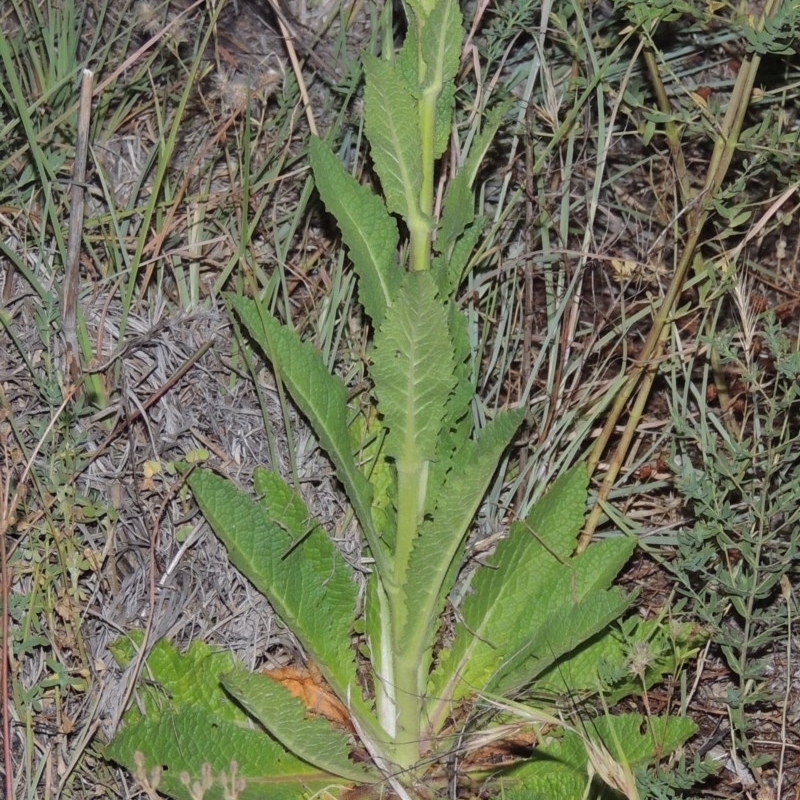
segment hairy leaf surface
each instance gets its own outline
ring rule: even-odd
[[[124,716],[122,728],[104,751],[108,757],[124,765],[132,774],[137,772],[136,753],[141,754],[145,775],[149,777],[156,766],[165,765],[169,768],[161,772],[158,789],[171,797],[193,800],[188,788],[179,779],[184,771],[192,782],[200,782],[207,768],[213,783],[204,797],[222,800],[225,796],[221,775],[231,782],[234,762],[237,776],[247,782],[239,797],[243,800],[298,800],[314,787],[321,789],[336,782],[336,778],[291,755],[274,739],[254,727],[240,707],[232,703],[220,684],[222,674],[247,674],[229,653],[220,652],[196,641],[184,656],[165,641],[160,641],[153,648],[147,659],[146,673],[150,680],[139,687],[137,696],[141,705],[134,704]],[[122,640],[114,645],[115,656],[124,664],[131,659],[135,651],[128,641]]]
[[[341,780],[290,755],[262,731],[217,719],[204,709],[196,707],[176,708],[170,703],[157,715],[126,725],[104,751],[107,757],[122,764],[133,774],[137,772],[136,753],[142,754],[144,775],[151,775],[154,768],[164,765],[168,768],[161,772],[158,787],[160,792],[181,800],[196,800],[180,777],[184,772],[191,784],[201,784],[207,770],[212,783],[204,795],[204,800],[227,800],[230,796],[230,784],[234,776],[246,784],[237,796],[239,800],[299,800],[311,793],[328,788]]]
[[[419,199],[422,182],[422,165],[420,143],[419,110],[408,86],[393,63],[365,54],[364,63],[366,77],[365,100],[365,124],[375,168],[379,176],[389,210],[408,219],[420,217]]]
[[[510,102],[505,102],[487,114],[482,132],[471,144],[468,156],[448,185],[445,195],[440,223],[435,244],[436,251],[449,256],[458,238],[462,236],[474,219],[472,186],[481,164],[498,130],[510,108]],[[445,295],[449,294],[457,288],[461,275],[463,264],[450,265],[448,288],[442,290]],[[476,238],[468,249],[469,254],[473,252]]]
[[[430,464],[429,479],[429,488],[425,514],[432,514],[449,474],[462,449],[473,433],[474,427],[471,405],[475,392],[470,361],[471,349],[467,327],[467,319],[454,303],[450,301],[447,305],[450,338],[454,346],[454,377],[455,385],[447,405],[440,435],[437,459]]]
[[[396,223],[388,213],[382,200],[367,187],[361,185],[350,175],[324,143],[313,136],[310,143],[310,159],[318,191],[328,211],[335,216],[359,279],[358,285],[359,301],[377,328],[382,323],[387,306],[391,304],[399,287],[403,273],[396,261],[399,236]]]
[[[261,313],[255,301],[236,296],[229,296],[229,302],[253,338],[272,362],[289,389],[292,397],[309,421],[323,448],[331,459],[364,532],[383,576],[385,568],[383,552],[371,513],[372,499],[371,486],[356,464],[351,448],[347,425],[346,391],[341,381],[329,373],[320,354],[310,344],[300,341],[295,332],[282,325],[268,314]]]
[[[386,453],[400,462],[409,459],[433,460],[437,455],[439,434],[454,381],[454,355],[444,303],[437,296],[435,285],[428,273],[408,273],[396,302],[387,313],[385,323],[376,334],[371,374],[374,380],[379,409],[387,429]]]
[[[310,764],[339,777],[362,783],[378,782],[380,775],[365,766],[354,763],[349,757],[351,745],[348,735],[343,731],[334,728],[328,721],[321,717],[310,716],[302,701],[292,695],[286,687],[264,675],[238,671],[222,677],[222,684],[252,717],[260,721],[275,738],[288,750]]]
[[[308,533],[303,529],[289,531],[277,524],[264,506],[252,499],[229,481],[207,470],[196,470],[189,478],[189,483],[204,514],[228,550],[231,560],[270,601],[278,614],[300,640],[304,648],[318,665],[338,696],[356,701],[359,691],[355,675],[354,655],[349,642],[356,607],[357,589],[351,570],[322,529],[314,526]]]
[[[511,800],[583,800],[588,797],[594,800],[610,800],[621,796],[599,781],[588,786],[588,758],[585,738],[601,744],[618,764],[630,768],[659,758],[687,741],[697,731],[697,726],[688,718],[662,716],[646,718],[638,714],[603,715],[589,722],[581,732],[567,731],[561,736],[538,746],[530,759],[512,772],[508,779],[502,780],[504,797]]]
[[[456,575],[465,536],[503,454],[518,428],[525,412],[520,411],[501,413],[481,432],[479,440],[467,442],[461,450],[459,458],[447,480],[446,489],[441,492],[432,518],[425,522],[411,555],[408,583],[405,589],[407,606],[414,610],[405,624],[406,632],[402,640],[407,652],[423,652],[430,648],[437,629],[437,620]]]
[[[489,687],[498,693],[529,680],[559,657],[599,631],[629,604],[617,591],[603,592],[630,554],[633,543],[620,538],[591,554],[594,545],[577,559],[569,558],[584,517],[587,480],[585,468],[580,464],[560,477],[534,508],[525,523],[515,523],[508,538],[500,542],[488,566],[478,570],[460,610],[461,619],[452,647],[440,655],[440,662],[431,679],[430,694],[434,697],[450,697],[454,700]],[[432,714],[437,719],[448,710],[441,703]]]

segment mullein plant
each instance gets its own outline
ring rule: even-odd
[[[196,642],[183,656],[161,641],[146,662],[151,681],[105,753],[128,767],[145,787],[176,797],[298,798],[315,795],[385,796],[387,789],[405,800],[457,791],[456,756],[463,781],[483,781],[488,791],[527,797],[589,798],[609,784],[633,797],[636,791],[632,770],[670,751],[695,730],[687,719],[605,715],[584,728],[520,699],[602,691],[607,702],[653,684],[692,647],[690,635],[639,621],[615,628],[632,599],[611,584],[635,547],[631,537],[608,538],[573,556],[587,501],[588,474],[580,464],[559,477],[525,520],[518,521],[461,592],[468,533],[490,483],[524,416],[524,409],[502,409],[481,429],[475,423],[470,339],[455,297],[485,223],[473,214],[472,181],[507,108],[487,115],[483,131],[447,187],[439,220],[433,216],[435,168],[449,141],[463,34],[461,13],[456,0],[410,0],[405,44],[389,59],[365,55],[365,125],[382,197],[353,179],[324,142],[312,139],[309,158],[320,197],[338,223],[358,280],[359,301],[374,330],[368,373],[370,388],[366,410],[350,409],[346,384],[327,368],[320,353],[255,299],[229,296],[232,313],[281,378],[333,464],[363,537],[369,567],[362,592],[351,567],[293,489],[275,472],[261,468],[254,472],[254,497],[209,469],[195,469],[187,479],[198,504],[235,564],[266,597],[300,644],[318,699],[300,698],[287,682],[248,672],[230,656]],[[448,598],[458,607],[446,637],[440,627]],[[123,663],[135,655],[135,638],[115,648]],[[631,651],[648,654],[633,672],[626,668]],[[504,743],[518,756],[496,764]],[[409,236],[403,248],[397,218]]]

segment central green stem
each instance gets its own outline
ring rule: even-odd
[[[427,673],[419,662],[415,648],[409,648],[407,642],[409,629],[414,629],[412,599],[407,593],[409,561],[423,516],[427,478],[427,462],[417,456],[416,449],[412,447],[407,457],[399,461],[397,467],[398,488],[397,525],[394,572],[395,584],[402,589],[392,599],[397,604],[393,609],[393,650],[396,712],[397,716],[394,755],[397,766],[406,769],[413,767],[419,760],[421,721],[423,695],[422,676]]]

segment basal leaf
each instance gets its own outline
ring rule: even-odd
[[[242,724],[248,717],[229,698],[220,687],[220,676],[235,669],[237,665],[231,653],[215,649],[202,642],[194,642],[185,653],[181,653],[165,640],[159,640],[153,646],[147,657],[147,674],[153,680],[139,690],[140,702],[132,705],[125,715],[127,722],[141,718],[140,708],[145,714],[156,714],[163,708],[165,699],[169,698],[176,706],[200,706],[216,718]],[[132,631],[124,638],[119,639],[111,645],[112,654],[121,666],[127,666],[136,656],[142,641],[142,632]]]
[[[165,641],[159,641],[147,657],[146,672],[148,679],[137,688],[138,701],[125,713],[121,729],[104,751],[105,755],[123,765],[134,775],[137,771],[137,753],[142,754],[144,775],[151,777],[153,768],[163,765],[169,768],[161,772],[158,788],[160,792],[182,800],[195,800],[179,777],[184,771],[192,783],[202,781],[206,770],[211,783],[204,798],[225,798],[221,774],[230,782],[234,771],[247,785],[238,796],[246,800],[282,800],[303,797],[311,787],[323,788],[337,779],[292,756],[278,742],[253,726],[247,714],[223,691],[220,680],[221,675],[239,672],[246,674],[229,653],[217,651],[201,642],[194,642],[184,655]],[[132,641],[120,640],[113,647],[116,657],[124,664],[136,654]]]
[[[355,676],[354,653],[349,645],[357,598],[357,589],[351,570],[324,531],[316,525],[302,538],[278,525],[269,514],[268,510],[230,482],[207,470],[195,470],[188,479],[199,505],[218,537],[223,541],[233,562],[270,601],[283,622],[293,631],[340,698],[351,698],[355,704],[360,694]]]
[[[422,162],[421,158],[419,113],[417,103],[395,65],[365,53],[364,64],[366,79],[364,110],[366,131],[371,147],[371,154],[383,189],[388,209],[407,219],[421,217],[419,203],[422,181]]]
[[[697,732],[698,726],[694,721],[686,717],[672,716],[651,716],[646,718],[638,713],[614,715],[607,714],[585,723],[590,737],[599,739],[617,761],[634,766],[645,764],[672,752]]]
[[[290,755],[263,731],[215,718],[205,709],[191,706],[177,708],[165,700],[164,708],[158,715],[125,725],[104,752],[105,756],[123,765],[134,775],[138,770],[152,782],[156,783],[159,792],[179,800],[196,800],[197,794],[191,792],[191,786],[207,785],[203,800],[226,800],[231,797],[231,785],[235,778],[239,783],[238,800],[300,800],[315,792],[333,788],[341,780]],[[157,768],[159,777],[153,778]]]
[[[628,771],[623,780],[629,781],[633,793],[635,789],[631,768],[653,762],[672,752],[696,732],[696,725],[689,719],[677,717],[644,717],[638,714],[603,715],[539,744],[528,761],[515,768],[502,782],[503,796],[515,800],[580,800],[588,798],[595,800],[609,800],[622,796],[597,779],[589,784],[589,748],[598,744],[603,750],[595,748],[608,773]]]
[[[374,381],[378,403],[387,431],[385,447],[388,455],[401,463],[410,461],[433,460],[437,455],[439,433],[454,383],[454,351],[450,338],[446,308],[437,295],[434,283],[428,273],[408,273],[394,305],[388,310],[384,324],[376,334],[371,375]]]
[[[565,557],[574,551],[576,537],[584,524],[588,482],[585,465],[579,463],[558,477],[546,494],[537,501],[523,524],[530,540],[538,542],[554,555]]]
[[[360,185],[343,167],[327,146],[317,138],[312,137],[309,152],[317,188],[328,211],[335,216],[359,279],[359,300],[377,328],[382,323],[386,308],[393,300],[402,278],[402,270],[396,262],[398,242],[397,226],[381,200],[368,187]]]
[[[281,476],[263,467],[257,467],[252,475],[255,493],[271,519],[275,523],[288,534],[287,550],[284,555],[288,555],[288,548],[302,541],[310,532],[325,533],[313,519],[305,503],[286,482]]]
[[[536,652],[538,658],[547,658],[577,644],[567,632],[547,623],[557,610],[579,604],[592,590],[610,583],[605,572],[598,566],[599,577],[569,559],[583,521],[588,479],[584,466],[578,465],[560,477],[534,507],[525,524],[515,523],[507,539],[500,542],[488,566],[480,568],[473,578],[471,590],[459,611],[461,619],[451,648],[440,655],[440,662],[431,678],[430,695],[458,699],[472,691],[484,689],[493,681],[512,680],[520,674],[515,670],[503,674],[502,667],[516,668],[539,632],[546,640]],[[588,613],[585,630],[596,633],[589,621],[595,617]],[[432,717],[438,718],[448,710],[439,705]],[[630,545],[625,539],[617,546],[630,553]],[[569,638],[559,643],[559,634]]]
[[[381,777],[366,766],[357,764],[350,759],[351,744],[350,737],[342,730],[335,729],[324,717],[310,715],[302,701],[292,695],[285,686],[265,675],[237,671],[222,678],[222,684],[250,715],[261,723],[287,750],[310,764],[339,777],[361,783],[377,782]]]
[[[588,779],[586,768],[587,758],[585,746],[577,734],[568,732],[552,738],[545,744],[540,744],[534,751],[533,757],[499,780],[502,797],[506,800],[582,800],[600,800],[601,796],[594,791],[587,795]],[[611,800],[611,794],[602,795],[602,800]]]
[[[230,294],[229,302],[250,334],[273,364],[288,388],[295,402],[311,424],[323,448],[334,464],[339,478],[355,511],[382,575],[386,574],[384,551],[371,514],[372,491],[369,483],[357,466],[352,451],[347,426],[346,390],[341,381],[329,373],[319,352],[307,343],[301,342],[295,333],[261,310],[255,301]]]
[[[625,633],[620,625],[614,626],[604,635],[593,640],[537,677],[536,684],[538,690],[556,695],[601,691],[606,702],[611,706],[630,694],[641,693],[643,686],[642,678],[632,670],[631,659],[639,648],[646,648],[647,660],[643,684],[649,688],[676,672],[693,657],[704,640],[697,626],[672,622],[667,626],[661,619],[643,620],[633,616],[624,621]]]
[[[578,601],[571,604],[563,582],[556,586],[549,586],[552,590],[551,594],[539,593],[535,599],[544,602],[546,597],[551,605],[547,612],[534,614],[528,637],[519,635],[499,648],[494,640],[495,650],[505,651],[508,655],[499,665],[485,687],[487,691],[508,697],[522,690],[553,664],[601,632],[621,616],[630,605],[631,599],[615,587],[604,591],[598,589],[585,592]],[[471,686],[472,675],[465,673],[464,682]],[[569,658],[565,660],[568,669]]]

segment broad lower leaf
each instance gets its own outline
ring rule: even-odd
[[[188,479],[200,507],[215,532],[225,545],[232,561],[270,601],[279,616],[298,638],[308,654],[319,667],[338,696],[356,702],[360,693],[355,675],[355,661],[350,641],[357,600],[357,589],[351,570],[324,531],[318,527],[289,530],[276,523],[265,506],[251,498],[232,483],[207,470],[195,470]],[[288,501],[285,495],[279,501]]]
[[[222,678],[222,683],[225,688],[253,718],[258,720],[287,750],[310,764],[339,777],[361,783],[374,783],[380,780],[379,774],[365,766],[357,764],[350,759],[351,737],[343,731],[335,728],[324,718],[310,713],[301,700],[291,694],[282,684],[264,675],[238,671]]]
[[[342,780],[290,755],[263,731],[217,719],[202,708],[193,707],[177,708],[166,701],[159,714],[126,725],[103,752],[107,757],[125,766],[131,774],[144,776],[151,785],[155,782],[159,792],[179,800],[195,800],[197,796],[190,788],[206,785],[203,800],[228,800],[234,780],[239,786],[237,800],[300,800],[318,791],[335,790]]]
[[[607,590],[577,591],[580,600],[571,604],[569,589],[562,580],[554,585],[549,583],[544,588],[550,592],[537,592],[534,599],[544,603],[546,597],[552,605],[549,612],[533,614],[530,636],[518,635],[498,648],[497,639],[491,640],[495,651],[503,651],[508,655],[499,664],[486,684],[486,690],[505,696],[514,695],[528,686],[541,674],[560,659],[586,643],[623,615],[630,605],[632,599],[615,587]],[[464,683],[469,687],[471,679],[480,677],[476,669],[474,676],[468,669],[463,675]],[[630,550],[625,550],[620,560],[620,569],[630,556]],[[527,622],[526,616],[516,618],[520,627]]]
[[[393,63],[365,54],[364,61],[366,80],[364,111],[367,136],[371,146],[371,155],[380,180],[389,210],[400,215],[406,219],[417,218],[421,215],[419,201],[422,182],[422,165],[420,145],[420,131],[418,106],[408,86]]]
[[[216,651],[202,643],[194,643],[184,656],[168,643],[161,641],[156,644],[147,659],[145,674],[149,677],[137,690],[137,701],[124,716],[121,729],[104,751],[105,755],[123,765],[133,774],[143,776],[162,793],[180,800],[195,800],[190,790],[191,785],[207,784],[204,799],[225,800],[235,779],[243,783],[237,796],[243,800],[292,800],[337,783],[339,779],[295,757],[262,730],[254,727],[250,719],[222,689],[220,678],[223,674],[246,673],[230,654]],[[114,645],[115,654],[123,664],[135,655],[130,642],[121,640]]]
[[[295,332],[282,325],[259,307],[256,301],[230,294],[229,302],[250,334],[273,364],[290,391],[293,399],[310,423],[322,446],[336,468],[337,474],[354,509],[381,573],[386,569],[379,537],[371,515],[372,493],[370,484],[359,469],[353,456],[347,426],[346,390],[341,381],[329,373],[319,352],[309,344],[301,341]]]
[[[573,613],[576,630],[588,637],[620,613],[627,601],[615,594],[599,595],[591,602],[587,595],[610,585],[614,571],[630,555],[631,543],[622,539],[615,541],[606,563],[598,557],[593,564],[588,549],[579,560],[569,558],[583,521],[588,478],[584,467],[579,465],[560,477],[534,508],[525,523],[515,523],[507,539],[501,541],[488,566],[480,568],[472,581],[471,590],[458,611],[461,619],[451,648],[440,655],[440,662],[431,678],[430,693],[433,697],[458,699],[473,691],[501,684],[505,686],[549,665],[553,659],[579,644],[569,629],[559,626]],[[439,704],[431,714],[436,720],[447,714],[446,706]],[[527,658],[542,659],[538,665],[525,665]],[[575,609],[585,600],[588,606]]]
[[[613,627],[604,635],[593,640],[537,677],[536,686],[538,691],[555,695],[601,691],[607,704],[612,706],[628,695],[641,693],[644,687],[649,688],[680,671],[681,667],[695,657],[705,638],[697,626],[670,621],[668,626],[660,619],[646,620],[633,616]]]
[[[382,323],[387,305],[391,304],[400,284],[403,272],[397,263],[398,228],[381,200],[368,187],[360,185],[343,167],[327,146],[315,137],[311,138],[309,153],[316,185],[327,210],[335,216],[359,279],[358,285],[359,301],[377,328]]]
[[[499,782],[500,795],[506,800],[582,800],[617,800],[620,795],[614,795],[604,787],[596,786],[592,787],[586,770],[587,758],[585,747],[579,736],[573,733],[566,733],[559,737],[554,737],[545,745],[538,745],[530,760],[501,778]]]
[[[686,717],[674,716],[652,716],[648,717],[635,713],[627,714],[606,714],[586,722],[586,731],[589,736],[602,742],[613,758],[620,762],[635,766],[649,763],[675,750],[697,732],[698,726],[694,721]]]

